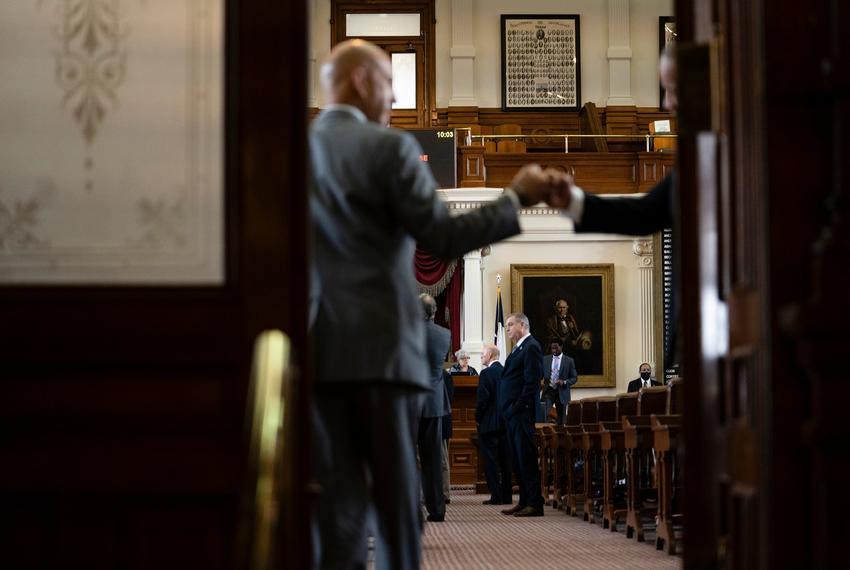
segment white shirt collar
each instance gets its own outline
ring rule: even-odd
[[[368,122],[368,119],[362,110],[352,105],[340,103],[327,104],[323,109],[323,111],[341,111],[346,112],[354,116],[359,121],[364,123]]]

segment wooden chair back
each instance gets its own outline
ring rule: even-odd
[[[498,140],[496,152],[501,153],[525,153],[527,149],[527,145],[524,141],[504,140]]]
[[[597,403],[597,422],[612,422],[617,420],[617,397],[599,397]]]
[[[566,426],[579,426],[581,423],[581,413],[582,406],[581,401],[578,400],[574,401],[570,401],[567,406],[566,415]]]
[[[598,402],[596,398],[586,398],[581,401],[581,424],[590,424],[598,422]]]
[[[586,102],[579,113],[581,134],[591,134],[600,135],[605,134],[597,108],[593,102]],[[583,142],[580,148],[584,151],[608,152],[608,147],[607,140],[603,138],[580,139],[588,143]]]
[[[522,153],[526,152],[526,144],[523,140],[500,139],[496,145],[496,152],[503,153]],[[504,124],[493,127],[494,134],[501,135],[522,135],[522,127],[518,124]]]
[[[485,149],[485,153],[495,153],[497,150],[497,145],[496,140],[484,140],[482,143]],[[495,134],[492,126],[484,125],[477,125],[478,130],[480,135],[488,135]]]
[[[668,401],[668,408],[667,413],[670,415],[679,414],[683,414],[683,390],[682,381],[679,377],[673,380],[668,387],[669,392]]]
[[[624,416],[630,416],[637,415],[637,411],[638,393],[632,392],[633,393],[619,394],[617,397],[617,416],[616,421],[621,421]]]
[[[655,386],[653,387],[643,388],[639,391],[638,396],[637,415],[646,416],[653,414],[665,414],[667,410],[668,391],[666,386]]]
[[[518,124],[502,124],[494,127],[494,134],[505,135],[522,135],[522,126]]]

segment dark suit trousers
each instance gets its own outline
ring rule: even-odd
[[[490,499],[496,503],[510,504],[512,500],[511,467],[511,459],[510,448],[505,430],[479,434],[479,443],[483,460],[486,481],[491,494]]]
[[[376,568],[418,569],[421,561],[421,513],[419,501],[419,477],[416,465],[414,436],[422,407],[421,391],[411,387],[382,383],[338,382],[331,384],[318,384],[315,390],[313,422],[314,471],[321,486],[314,513],[315,567],[322,570],[366,567],[366,539],[370,512],[374,514],[376,541]]]
[[[429,515],[444,516],[446,511],[445,502],[443,495],[442,466],[442,417],[422,417],[419,424],[418,441],[422,486],[426,509]]]
[[[544,421],[548,422],[549,411],[554,403],[555,409],[556,407],[558,425],[563,426],[565,423],[565,408],[560,399],[560,395],[557,390],[547,386],[544,392]]]
[[[537,459],[537,452],[534,435],[534,416],[520,413],[507,420],[507,430],[511,445],[512,456],[514,471],[517,475],[520,490],[519,505],[523,507],[528,506],[536,508],[543,508],[543,499],[541,495],[541,482]]]

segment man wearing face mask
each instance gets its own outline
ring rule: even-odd
[[[651,377],[651,367],[649,363],[642,363],[639,368],[640,377],[631,381],[628,385],[628,392],[638,392],[642,387],[661,386],[662,384]]]

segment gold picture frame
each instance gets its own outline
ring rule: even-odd
[[[551,337],[558,336],[564,344],[564,352],[575,359],[578,372],[578,381],[572,388],[612,388],[616,386],[614,288],[614,264],[511,264],[511,312],[523,312],[529,318],[532,335],[539,340],[548,355]],[[567,313],[559,314],[556,306],[560,300],[567,301]]]

